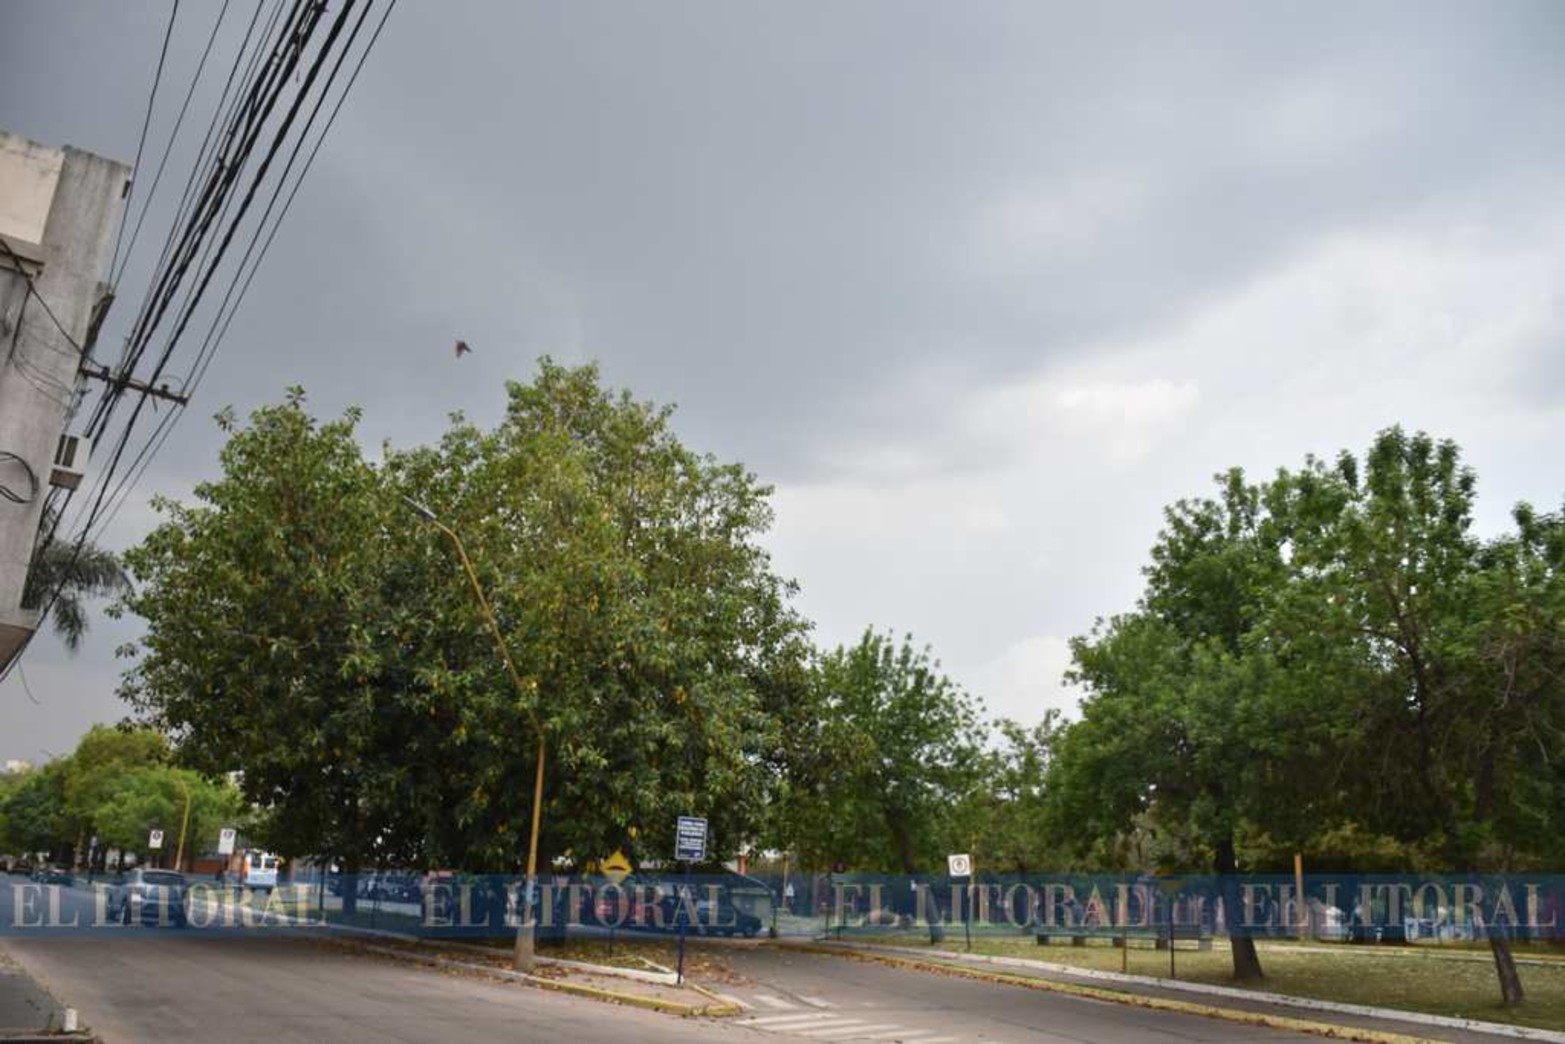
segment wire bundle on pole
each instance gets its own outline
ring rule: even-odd
[[[68,524],[65,520],[76,490],[50,489],[35,557],[68,532],[73,558],[110,523],[181,417],[185,401],[202,380],[321,147],[398,0],[385,2],[374,30],[361,45],[359,37],[378,0],[344,0],[329,19],[326,0],[258,0],[232,61],[146,288],[125,335],[123,349],[86,416],[81,432],[92,439],[99,464]],[[111,276],[122,277],[230,5],[224,2],[185,95],[124,255],[111,264]],[[171,396],[165,389],[172,380],[180,393],[144,438],[136,439],[147,404]],[[173,5],[138,151],[139,165],[178,5]],[[188,329],[199,320],[206,329],[193,355],[184,349]],[[203,308],[213,283],[221,279],[228,284],[216,308]],[[228,263],[231,245],[243,235],[248,241],[237,263]],[[264,209],[252,220],[252,206],[262,194],[268,196]],[[338,90],[339,74],[356,53],[349,77]],[[60,592],[57,587],[40,607],[46,615]],[[329,106],[329,115],[317,132],[317,117]],[[81,399],[68,404],[70,423]]]

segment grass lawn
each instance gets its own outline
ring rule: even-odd
[[[1555,966],[1522,965],[1519,970],[1528,1000],[1523,1006],[1509,1010],[1499,1003],[1499,989],[1492,961],[1441,958],[1439,952],[1416,948],[1375,949],[1337,945],[1306,946],[1307,952],[1288,952],[1261,942],[1261,962],[1266,979],[1256,984],[1234,983],[1228,944],[1219,938],[1208,951],[1179,948],[1175,957],[1177,978],[1199,982],[1253,988],[1303,997],[1380,1006],[1558,1030],[1565,1029],[1565,962]],[[1092,940],[1084,948],[1067,944],[1037,945],[1031,936],[995,937],[975,936],[973,952],[1031,959],[1119,972],[1124,954],[1105,940]],[[1168,952],[1134,945],[1127,956],[1129,973],[1168,977]],[[931,949],[927,934],[901,933],[867,936],[849,933],[846,940]],[[965,940],[958,931],[937,947],[961,951]],[[1518,956],[1542,956],[1545,951],[1517,946]],[[1470,956],[1473,951],[1458,951],[1456,958]]]

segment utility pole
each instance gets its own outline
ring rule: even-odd
[[[80,482],[85,453],[57,463],[64,428],[85,359],[113,295],[103,278],[110,263],[115,229],[131,174],[128,166],[70,147],[58,150],[0,130],[0,671],[10,664],[39,624],[37,610],[22,608],[21,601],[49,487]]]

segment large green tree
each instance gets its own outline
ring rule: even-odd
[[[6,789],[0,819],[4,824],[3,848],[20,853],[48,852],[52,854],[65,851],[75,842],[75,832],[64,813],[65,759],[57,759],[42,768],[25,774]]]
[[[1515,513],[1516,531],[1485,540],[1471,532],[1476,481],[1454,444],[1391,428],[1378,436],[1362,460],[1345,453],[1251,487],[1235,472],[1223,480],[1219,498],[1175,504],[1154,553],[1141,606],[1075,643],[1077,674],[1090,693],[1082,717],[1060,743],[1050,774],[1050,804],[1062,826],[1092,840],[1144,831],[1163,831],[1165,853],[1210,853],[1212,869],[1226,875],[1243,868],[1243,843],[1253,840],[1252,859],[1291,849],[1320,852],[1344,869],[1383,869],[1400,860],[1409,869],[1473,873],[1537,865],[1558,857],[1565,815],[1565,621],[1565,522],[1522,505]],[[1490,938],[1503,999],[1518,1004],[1524,994],[1504,932]],[[1259,975],[1252,946],[1235,941],[1235,974]]]
[[[562,368],[544,360],[533,382],[509,384],[506,417],[492,430],[457,419],[440,444],[392,454],[379,466],[366,462],[354,437],[354,416],[322,425],[307,414],[301,392],[232,428],[220,479],[197,489],[197,505],[162,504],[169,520],[127,557],[139,586],[126,605],[149,622],[125,689],[148,719],[178,736],[180,759],[204,770],[242,769],[245,796],[271,814],[268,838],[284,854],[323,853],[351,863],[378,861],[512,871],[525,853],[539,731],[546,745],[542,856],[588,861],[616,848],[666,859],[677,813],[709,815],[719,852],[732,852],[759,827],[773,723],[759,686],[802,627],[758,540],[771,521],[767,489],[741,467],[692,452],[673,435],[670,411],[604,388],[594,367]],[[512,678],[453,541],[408,508],[408,499],[426,508],[459,536],[517,673]]]
[[[1104,860],[1127,835],[1146,830],[1162,835],[1157,847],[1159,870],[1209,870],[1229,884],[1240,867],[1239,846],[1242,831],[1258,826],[1278,835],[1307,832],[1315,798],[1307,768],[1331,726],[1328,712],[1282,681],[1290,654],[1266,640],[1263,624],[1286,584],[1289,565],[1285,550],[1295,520],[1276,487],[1251,484],[1235,470],[1218,478],[1218,496],[1180,501],[1167,510],[1139,610],[1113,619],[1073,644],[1075,678],[1087,691],[1080,719],[1062,739],[1050,774],[1051,804],[1059,833],[1074,840],[1078,854]],[[1253,939],[1241,931],[1230,931],[1234,977],[1253,980],[1263,974]],[[1240,908],[1237,892],[1229,886],[1223,904],[1231,922]]]
[[[1278,641],[1296,641],[1330,653],[1310,659],[1316,698],[1337,701],[1340,718],[1354,724],[1344,738],[1341,779],[1356,817],[1370,829],[1419,848],[1428,867],[1462,873],[1511,869],[1558,854],[1565,802],[1558,765],[1565,752],[1565,545],[1560,519],[1522,506],[1516,513],[1516,532],[1484,540],[1472,534],[1476,479],[1454,443],[1393,428],[1379,434],[1361,463],[1345,454],[1332,467],[1316,462],[1297,480],[1310,486],[1299,499],[1321,523],[1300,534],[1295,553],[1296,592],[1274,625]],[[1522,985],[1505,935],[1493,932],[1490,941],[1505,1002],[1522,1002]]]
[[[100,843],[121,851],[152,855],[146,847],[151,829],[163,829],[165,837],[164,847],[158,855],[171,861],[180,854],[180,840],[184,841],[183,854],[187,861],[216,848],[221,827],[237,825],[243,813],[242,800],[236,788],[224,781],[215,782],[190,770],[159,764],[142,766],[120,776],[93,811]]]
[[[383,578],[396,532],[388,526],[379,473],[363,460],[354,436],[355,414],[322,425],[307,414],[302,391],[293,389],[284,404],[257,411],[244,429],[226,414],[219,421],[231,436],[221,455],[222,477],[197,487],[195,504],[156,501],[168,519],[125,557],[138,584],[123,606],[147,620],[122,690],[148,723],[178,738],[179,760],[211,775],[241,769],[244,797],[266,813],[261,838],[286,854],[318,853],[340,859],[352,869],[398,843],[400,769],[389,755],[403,742],[390,709],[403,696],[396,675],[379,669],[397,628],[412,626],[413,608],[388,606]]]
[[[973,825],[958,819],[959,804],[970,794],[983,769],[981,728],[976,704],[942,671],[926,649],[869,629],[855,645],[820,654],[813,663],[806,700],[797,704],[785,737],[786,786],[777,820],[781,844],[799,853],[805,865],[823,868],[841,862],[863,871],[920,872],[939,866],[946,853],[971,844]]]

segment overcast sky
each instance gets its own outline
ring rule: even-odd
[[[609,381],[678,407],[677,429],[693,447],[744,463],[777,488],[772,550],[824,644],[852,640],[867,624],[913,632],[992,713],[1028,721],[1075,700],[1060,684],[1068,637],[1133,604],[1164,504],[1208,490],[1212,473],[1237,464],[1261,472],[1366,443],[1393,422],[1457,439],[1479,473],[1482,526],[1494,531],[1517,499],[1558,507],[1565,422],[1565,3],[1239,4],[485,2],[400,4],[186,419],[106,538],[123,548],[153,524],[148,494],[182,495],[216,468],[215,410],[274,402],[288,383],[304,383],[320,414],[362,404],[366,445],[432,440],[455,408],[484,423],[499,418],[505,378],[528,376],[537,356],[600,361]],[[132,160],[168,4],[0,2],[0,129]],[[137,629],[100,617],[78,657],[39,641],[17,675],[0,686],[0,758],[68,751],[88,723],[120,719],[114,649]],[[215,2],[182,3],[149,153],[160,147],[218,10]],[[155,206],[103,341],[117,346],[166,223]],[[254,5],[236,0],[220,40],[236,40]],[[454,360],[456,336],[476,351]]]

